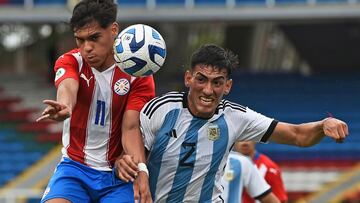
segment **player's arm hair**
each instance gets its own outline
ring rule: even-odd
[[[294,145],[302,147],[308,147],[314,145],[318,143],[323,139],[325,135],[323,129],[323,124],[324,120],[321,121],[311,122],[297,125],[281,122],[278,123],[270,137],[270,140],[278,143],[283,144]]]
[[[122,141],[123,147],[125,154],[132,155],[136,158],[138,162],[146,163],[145,153],[145,149],[140,129],[140,114],[138,111],[134,110],[126,110],[123,117],[122,130]]]
[[[57,92],[57,102],[61,103],[65,105],[72,111],[77,101],[77,95],[79,87],[79,82],[76,80],[72,78],[66,78],[58,85]]]

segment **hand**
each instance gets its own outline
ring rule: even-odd
[[[49,119],[56,121],[63,121],[71,116],[71,109],[67,106],[56,101],[52,100],[44,100],[43,103],[48,105],[44,110],[42,113],[42,116],[35,120],[37,122],[44,120]]]
[[[326,118],[323,122],[323,131],[325,135],[334,139],[338,143],[342,143],[346,137],[349,133],[347,124],[344,122],[338,119],[334,118]]]
[[[126,182],[132,181],[133,182],[138,175],[138,165],[137,167],[138,161],[134,160],[134,157],[130,155],[123,155],[116,160],[115,165],[117,172],[118,177],[122,180]]]
[[[134,196],[135,202],[148,203],[152,203],[152,199],[149,187],[148,175],[144,172],[140,172],[139,171],[138,176],[134,182]]]

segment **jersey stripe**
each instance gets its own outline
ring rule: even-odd
[[[220,129],[220,134],[219,139],[213,141],[213,153],[211,162],[210,169],[206,175],[205,178],[202,188],[200,197],[199,202],[204,202],[211,201],[213,193],[213,189],[215,184],[215,178],[216,174],[219,169],[220,164],[224,158],[225,153],[227,153],[227,147],[229,138],[229,134],[227,125],[223,115],[215,122]]]
[[[240,192],[238,192],[242,190],[242,188],[240,188],[241,182],[242,173],[241,166],[242,168],[240,160],[230,157],[230,170],[232,170],[233,171],[234,179],[231,180],[228,189],[229,189],[228,196],[228,203],[239,203],[239,201],[241,202],[240,196]]]
[[[150,120],[152,116],[157,109],[163,105],[170,102],[182,102],[183,100],[182,98],[178,98],[176,99],[171,99],[165,100],[160,103],[153,108],[150,112],[150,116],[149,114],[148,116]]]
[[[88,134],[87,131],[89,123],[89,117],[92,110],[89,106],[91,106],[92,101],[95,93],[95,86],[93,80],[89,83],[89,86],[85,85],[79,85],[79,88],[83,88],[81,90],[79,89],[78,93],[77,98],[88,98],[88,95],[92,95],[91,97],[92,99],[82,100],[82,102],[77,102],[74,108],[74,112],[72,114],[71,122],[70,126],[82,126],[75,128],[70,128],[70,133],[69,131],[70,137],[70,144],[67,150],[67,153],[70,158],[75,161],[86,164],[85,161],[85,153],[84,148]],[[81,69],[83,74],[88,76],[93,75],[89,69]],[[80,83],[85,81],[80,80]],[[78,149],[82,149],[81,151]]]
[[[155,143],[152,147],[152,149],[149,155],[149,159],[148,166],[150,174],[149,173],[150,190],[151,188],[152,199],[155,200],[156,189],[157,181],[158,180],[161,167],[162,160],[164,153],[165,150],[171,137],[168,133],[173,129],[179,114],[179,109],[175,109],[175,110],[170,111],[165,117],[163,124],[158,133],[154,142]]]
[[[196,118],[193,118],[188,129],[183,143],[180,151],[179,158],[179,164],[176,172],[171,190],[168,195],[167,202],[171,203],[176,202],[182,202],[186,191],[186,187],[190,181],[192,176],[193,168],[190,163],[194,164],[196,160],[196,149],[198,138],[198,131],[203,125],[207,123],[207,120],[200,119]]]
[[[228,100],[224,100],[219,104],[218,109],[222,109],[223,110],[228,107],[233,109],[243,111],[241,112],[246,112],[246,107],[243,106],[232,102],[226,101]]]
[[[181,98],[183,97],[183,93],[171,92],[169,93],[164,95],[160,97],[155,98],[147,104],[144,111],[143,111],[148,117],[150,112],[153,109],[156,104],[160,102],[169,98]]]
[[[109,163],[111,167],[115,162],[116,158],[119,156],[123,149],[122,147],[121,136],[122,133],[121,128],[117,127],[122,125],[122,112],[114,108],[114,104],[121,107],[125,108],[127,100],[122,96],[116,96],[112,94],[111,102],[112,102],[110,113],[110,121],[111,119],[110,128],[110,139],[107,147],[108,149],[107,155],[108,163]],[[114,86],[117,81],[116,78],[124,78],[128,79],[131,77],[124,76],[120,69],[116,68],[114,71],[113,76],[111,80],[111,87],[115,87]]]

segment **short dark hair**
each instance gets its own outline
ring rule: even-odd
[[[76,29],[80,28],[93,21],[97,21],[99,23],[100,27],[105,28],[116,21],[117,13],[117,7],[113,0],[81,0],[74,8],[73,13],[71,18],[70,21],[71,28],[75,31]]]
[[[192,71],[195,67],[195,66],[200,64],[208,66],[212,66],[216,68],[222,69],[226,69],[228,74],[229,78],[233,69],[237,67],[239,63],[238,56],[233,53],[232,51],[228,50],[226,50],[223,48],[213,44],[205,44],[192,54],[191,61],[191,67]]]

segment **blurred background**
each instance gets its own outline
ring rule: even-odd
[[[290,202],[306,202],[323,203],[332,202],[349,203],[360,202],[360,24],[360,1],[356,0],[118,0],[118,21],[123,28],[131,24],[142,23],[150,25],[157,29],[166,40],[168,55],[164,66],[155,76],[158,94],[173,90],[183,90],[183,72],[187,68],[192,51],[205,43],[214,43],[232,50],[240,57],[240,68],[233,73],[234,84],[232,91],[227,98],[282,121],[299,123],[321,119],[332,115],[348,122],[351,136],[341,145],[329,139],[325,139],[317,146],[305,149],[273,144],[258,144],[257,148],[279,164],[283,172],[283,177]],[[55,98],[53,63],[63,53],[75,47],[73,34],[68,25],[72,9],[78,0],[0,0],[0,202],[39,202],[48,180],[60,158],[61,124],[50,122],[34,123],[43,108],[42,99]]]

